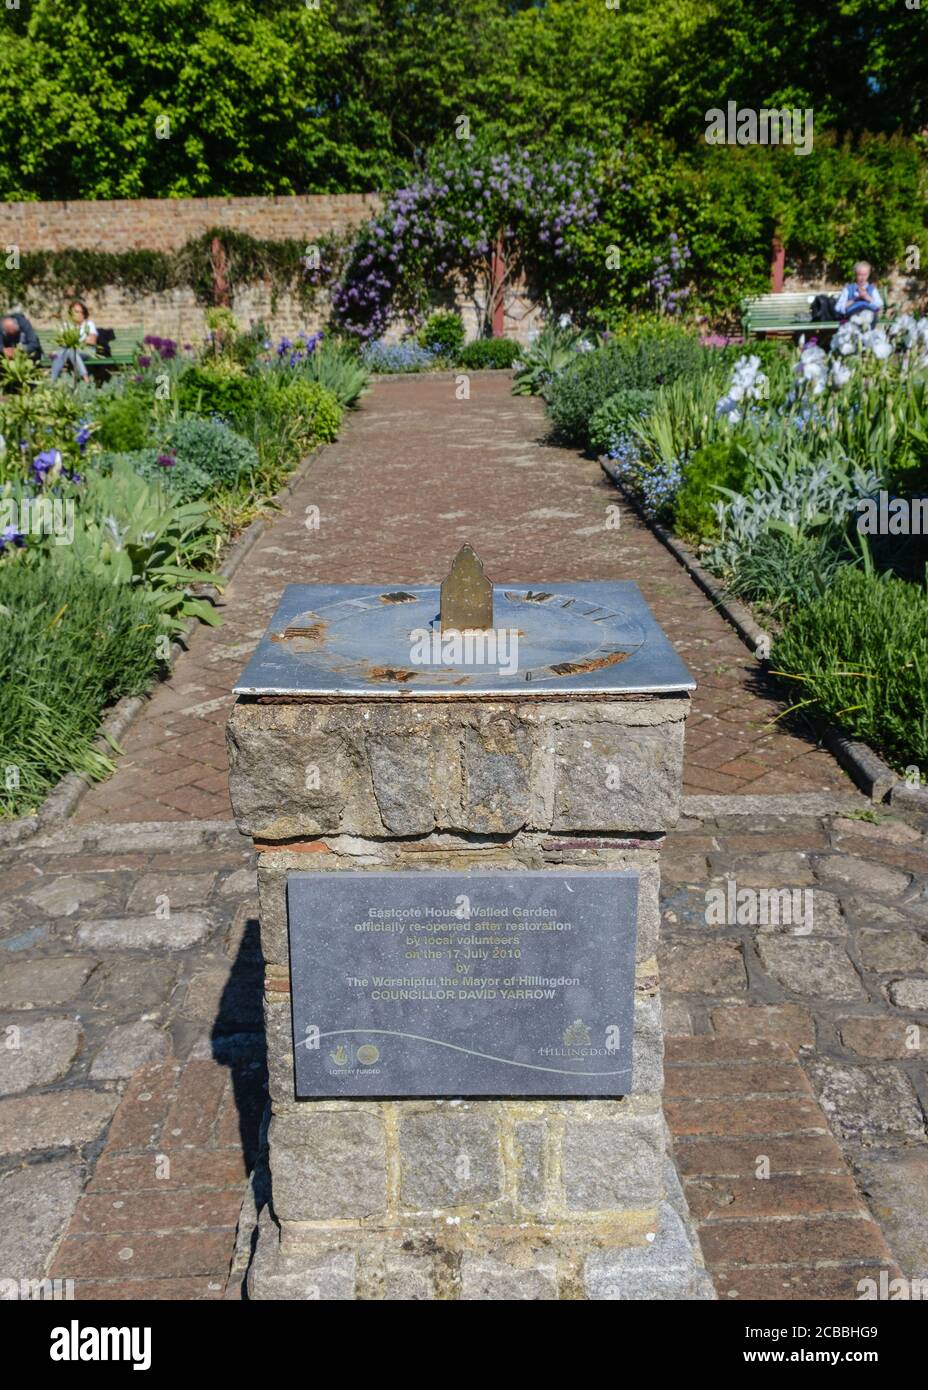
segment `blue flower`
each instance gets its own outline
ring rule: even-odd
[[[19,531],[17,527],[13,525],[8,525],[0,534],[0,553],[10,545],[20,548],[24,548],[26,539],[25,533]]]
[[[61,465],[61,453],[56,450],[47,450],[38,454],[31,464],[31,468],[36,480],[40,485],[44,485],[49,474]]]

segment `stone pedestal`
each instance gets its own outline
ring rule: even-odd
[[[576,700],[546,697],[502,698],[240,697],[228,726],[232,799],[238,824],[257,848],[271,1103],[269,1138],[273,1212],[265,1210],[249,1279],[250,1296],[259,1299],[425,1299],[690,1298],[711,1296],[666,1159],[660,1003],[657,966],[659,858],[664,833],[678,818],[687,695],[594,694]],[[286,889],[291,871],[336,875],[343,870],[566,871],[635,870],[640,876],[634,1002],[633,1079],[629,1094],[609,1099],[296,1099]]]

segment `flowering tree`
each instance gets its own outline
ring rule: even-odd
[[[593,221],[597,210],[592,153],[579,149],[557,156],[520,150],[505,154],[463,140],[432,155],[421,175],[391,195],[381,213],[363,226],[333,297],[333,319],[338,326],[366,341],[380,336],[393,319],[402,316],[419,323],[435,300],[449,297],[460,283],[481,306],[485,331],[490,327],[508,286],[523,276],[538,296],[556,293],[558,267],[573,260],[572,233]]]
[[[690,287],[682,280],[686,273],[686,263],[691,257],[690,247],[680,239],[676,231],[669,233],[667,252],[655,254],[653,274],[650,283],[658,310],[672,315],[680,313],[690,293]]]

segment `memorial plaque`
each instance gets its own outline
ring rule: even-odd
[[[287,877],[297,1096],[619,1096],[630,1090],[638,874],[633,872],[522,870],[511,873],[400,872],[298,872]]]

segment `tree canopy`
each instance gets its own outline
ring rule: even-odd
[[[928,124],[928,12],[899,0],[834,0],[825,7],[794,0],[759,6],[755,0],[625,0],[615,9],[597,0],[317,0],[70,0],[35,0],[0,13],[6,31],[0,89],[0,193],[7,200],[306,193],[390,188],[404,172],[425,165],[431,147],[453,137],[465,119],[474,134],[503,148],[562,141],[603,148],[645,127],[685,149],[702,140],[706,110],[726,104],[813,108],[816,130],[917,134]]]

